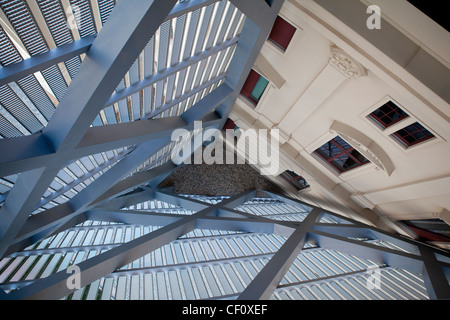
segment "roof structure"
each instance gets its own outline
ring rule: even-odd
[[[404,299],[450,298],[448,282],[449,254],[415,241],[401,238],[281,195],[271,194],[270,198],[255,198],[254,191],[219,199],[175,194],[169,189],[157,189],[158,184],[178,167],[169,158],[174,145],[170,134],[176,129],[194,130],[194,121],[201,120],[204,128],[222,129],[284,1],[216,0],[121,0],[1,0],[0,5],[0,254],[0,299],[197,299],[212,298],[265,299],[273,298]],[[372,265],[376,267],[385,286],[377,292],[366,288]],[[66,271],[72,265],[78,265],[81,289],[67,284],[72,275]]]

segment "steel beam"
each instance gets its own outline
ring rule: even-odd
[[[195,229],[197,219],[205,217],[214,213],[216,209],[227,204],[243,202],[247,201],[248,197],[253,192],[244,192],[222,202],[204,209],[192,215],[186,217],[150,233],[128,242],[92,258],[84,261],[78,265],[81,271],[79,274],[80,278],[81,286],[84,286],[143,256]],[[67,295],[76,290],[68,288],[67,282],[71,274],[63,270],[46,278],[40,279],[29,285],[7,295],[9,299],[58,299]]]
[[[74,149],[83,137],[100,110],[125,74],[140,54],[148,42],[175,5],[176,0],[156,0],[151,2],[142,0],[131,0],[124,3],[118,3],[114,11],[92,45],[83,62],[76,76],[73,80],[55,112],[43,132],[49,142],[56,152],[56,156],[50,166],[22,173],[19,177],[7,198],[0,212],[0,217],[3,222],[0,231],[0,257],[4,254],[48,187],[55,176],[66,161],[64,154]],[[122,23],[128,21],[127,25]]]
[[[247,18],[253,21],[257,25],[262,28],[264,25],[270,23],[266,20],[269,15],[270,17],[272,12],[271,8],[267,2],[263,0],[229,0],[234,5],[243,13],[244,13]],[[270,29],[273,27],[270,25]],[[277,12],[280,10],[278,8]]]
[[[63,62],[87,52],[90,48],[95,39],[95,35],[91,36],[88,36],[70,43],[58,47],[41,54],[36,55],[17,63],[5,67],[0,69],[0,86],[17,81],[29,75],[46,69],[61,62]]]
[[[138,144],[165,136],[170,136],[174,129],[181,129],[192,130],[192,123],[187,124],[180,115],[180,117],[176,117],[152,119],[89,128],[76,148],[69,150],[62,155],[57,155],[43,134],[37,134],[30,136],[6,139],[0,139],[0,149],[7,150],[11,151],[0,154],[0,176],[7,176],[12,174],[39,168],[57,160],[63,163],[89,155]],[[202,118],[196,118],[196,120],[203,121],[205,126],[216,126],[224,121],[216,113],[210,112]],[[207,96],[209,100],[216,96],[215,90]],[[198,102],[203,104],[202,100]]]
[[[408,270],[417,273],[421,273],[423,264],[419,255],[404,252],[353,239],[316,230],[311,230],[308,234],[308,241],[313,241],[319,246],[328,249],[332,249],[359,257],[368,259],[376,263],[383,264]]]
[[[152,183],[166,177],[176,168],[171,162],[138,175],[125,179],[114,185],[108,184],[108,180],[120,180],[120,175],[117,171],[122,171],[120,167],[108,174],[109,171],[104,174],[105,178],[100,177],[73,198],[66,203],[50,209],[40,214],[35,215],[29,218],[7,252],[8,253],[14,252],[24,248],[42,239],[63,229],[63,225],[66,228],[82,222],[86,220],[86,216],[81,215],[86,211],[100,204],[110,201],[115,197],[134,189],[140,185]],[[140,157],[145,157],[145,154],[141,154]]]
[[[300,252],[302,250],[306,240],[306,236],[311,227],[320,217],[321,210],[319,208],[315,208],[310,212],[305,220],[301,224],[292,234],[275,254],[239,296],[237,300],[264,300],[269,299],[289,268]]]
[[[432,248],[425,245],[419,245],[419,249],[423,262],[423,267],[422,274],[425,285],[430,299],[437,300],[450,300],[450,289],[449,282],[443,270],[443,266],[439,263],[437,259],[434,251]]]

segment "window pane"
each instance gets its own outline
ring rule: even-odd
[[[329,141],[315,151],[314,153],[318,155],[332,165],[332,167],[342,173],[343,172],[360,166],[365,164],[369,162],[365,157],[344,140],[338,136],[333,139]]]
[[[393,134],[393,137],[397,139],[400,143],[407,147],[411,146],[416,144],[434,137],[435,136],[420,124],[421,123],[416,122],[400,130]]]
[[[269,81],[253,70],[251,70],[245,82],[241,91],[241,95],[242,95],[255,105],[257,104],[261,97]]]
[[[268,80],[261,76],[260,77],[251,93],[250,98],[256,102],[258,102],[260,99],[268,83]]]
[[[296,30],[296,28],[290,24],[285,20],[278,16],[275,21],[273,27],[269,36],[269,39],[283,50],[286,50]]]
[[[370,114],[369,117],[383,128],[386,128],[394,124],[399,121],[408,117],[408,114],[406,113],[394,103],[390,101],[385,104]]]

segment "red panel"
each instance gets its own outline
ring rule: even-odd
[[[286,50],[296,30],[296,28],[280,17],[278,16],[276,19],[271,32],[268,38],[277,44],[282,48]]]
[[[421,238],[427,241],[449,242],[450,242],[450,238],[446,237],[446,236],[435,233],[421,228],[419,228],[407,223],[403,223]]]
[[[251,70],[248,77],[247,76],[246,82],[245,82],[241,91],[241,94],[250,99],[250,96],[252,92],[260,77],[260,75],[256,72],[253,70]]]
[[[233,120],[232,120],[229,118],[228,117],[224,125],[223,129],[225,130],[229,129],[233,129],[237,126],[236,125]]]

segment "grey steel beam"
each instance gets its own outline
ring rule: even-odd
[[[185,215],[181,214],[165,213],[149,211],[129,210],[110,210],[97,207],[86,212],[87,220],[103,221],[108,222],[116,222],[128,224],[135,224],[159,226],[163,226],[183,218]],[[205,217],[197,219],[196,228],[201,229],[235,231],[270,234],[275,232],[275,227],[276,221],[263,221],[244,218],[214,216]],[[282,237],[287,235],[283,232]]]
[[[164,226],[177,221],[184,218],[187,215],[176,214],[172,214],[148,211],[124,210],[111,210],[105,209],[101,208],[96,208],[86,211],[87,220],[103,221],[110,222],[130,224],[137,224],[149,226]]]
[[[425,245],[419,245],[419,249],[423,262],[423,267],[422,274],[425,285],[430,299],[436,300],[450,300],[450,289],[449,282],[444,272],[443,267],[438,261],[435,254],[434,250],[432,248]]]
[[[228,117],[252,67],[263,45],[267,39],[276,18],[285,0],[273,0],[271,7],[263,0],[254,1],[244,0],[233,0],[232,3],[251,19],[246,19],[233,58],[232,58],[225,83],[233,89],[233,96],[226,102],[220,106],[215,110],[225,119]],[[266,9],[262,9],[264,5]]]
[[[400,247],[401,248],[414,254],[418,254],[418,243],[406,238],[402,238],[397,236],[391,235],[383,231],[379,231],[372,227],[367,226],[344,224],[336,224],[332,223],[328,224],[320,223],[313,226],[313,230],[321,231],[329,233],[336,235],[355,238],[362,238],[384,240]]]
[[[142,184],[151,184],[155,181],[160,181],[161,178],[167,177],[176,167],[171,163],[169,163],[150,170],[138,175],[122,180],[116,184],[108,184],[107,180],[115,179],[120,179],[120,175],[116,171],[122,171],[120,167],[108,174],[109,171],[104,174],[105,178],[100,177],[90,185],[95,184],[91,187],[87,187],[74,197],[75,199],[36,215],[29,218],[12,244],[7,253],[18,251],[42,239],[59,231],[85,221],[87,217],[82,213],[100,204],[111,201],[113,198],[130,191]],[[145,158],[145,154],[140,156]],[[94,195],[98,195],[97,199]]]
[[[217,45],[189,58],[167,68],[159,72],[153,74],[147,78],[133,84],[126,88],[116,92],[112,94],[105,106],[108,106],[113,104],[156,83],[188,67],[197,63],[202,60],[206,59],[211,56],[232,46],[238,42],[239,38],[240,37],[236,36]]]
[[[404,252],[353,239],[316,230],[311,230],[308,234],[308,241],[313,241],[319,246],[328,249],[332,249],[359,257],[368,259],[380,264],[385,264],[390,266],[405,269],[417,273],[421,273],[423,264],[419,255]]]
[[[161,137],[170,135],[174,129],[183,128],[190,131],[193,128],[191,123],[188,124],[180,117],[151,119],[89,128],[76,148],[69,150],[62,155],[57,155],[43,134],[37,134],[30,136],[5,139],[0,139],[0,149],[11,151],[0,154],[0,176],[7,176],[12,174],[35,169],[42,167],[58,159],[63,163],[92,154],[111,150],[137,144]],[[216,126],[223,121],[216,113],[210,112],[202,118],[195,119],[203,121],[205,126]],[[215,90],[208,95],[208,99],[213,99],[216,95]]]
[[[264,25],[269,23],[266,18],[271,15],[271,8],[267,2],[263,0],[229,0],[234,5],[243,13],[244,13],[247,18],[252,20],[255,24],[262,28]],[[280,10],[278,9],[277,13]],[[269,26],[272,28],[272,25]]]
[[[292,234],[275,254],[239,296],[237,300],[264,300],[269,299],[291,265],[303,248],[306,241],[306,236],[311,227],[320,217],[321,211],[319,208],[315,208],[309,213],[307,217]]]
[[[176,0],[156,0],[151,2],[142,0],[131,0],[118,3],[88,52],[77,74],[70,85],[54,114],[43,132],[48,140],[55,150],[57,155],[50,167],[46,167],[22,173],[19,177],[7,198],[0,212],[0,217],[3,221],[0,231],[0,257],[4,254],[52,181],[66,160],[64,154],[76,147],[93,121],[120,81],[142,51],[148,42],[175,5]],[[122,21],[129,21],[125,25]]]
[[[29,75],[46,69],[61,62],[63,62],[87,52],[90,48],[95,39],[95,34],[58,47],[41,54],[36,55],[17,63],[5,67],[0,69],[0,86],[17,81]]]
[[[179,168],[172,162],[170,161],[166,163],[153,169],[149,170],[139,173],[120,181],[109,189],[95,200],[92,203],[92,205],[98,206],[116,197],[133,190],[137,187],[145,184],[153,187],[157,187],[157,185],[176,169]]]
[[[192,107],[183,113],[181,116],[186,123],[191,123],[198,119],[203,117],[213,111],[226,101],[230,99],[233,93],[233,89],[227,85],[228,84],[223,83],[208,95],[201,100],[196,104],[195,108]],[[221,117],[223,122],[227,120],[221,116]]]
[[[213,205],[194,214],[186,217],[143,236],[123,244],[99,255],[84,261],[78,265],[81,271],[79,274],[80,278],[81,286],[84,286],[143,256],[195,229],[197,219],[202,218],[214,213],[216,209],[231,202],[236,203],[243,202],[248,199],[249,192],[244,192],[220,203]],[[58,299],[67,295],[74,291],[67,286],[67,281],[71,274],[63,270],[46,278],[40,279],[29,285],[9,294],[7,299]]]
[[[168,188],[164,190],[154,190],[155,194],[155,200],[159,200],[161,201],[170,203],[180,207],[195,211],[203,210],[209,206],[207,203],[197,200],[178,195],[174,193],[172,188]]]
[[[79,185],[85,181],[90,178],[111,166],[115,164],[123,158],[127,156],[130,152],[134,150],[134,148],[128,148],[117,154],[112,158],[107,160],[90,171],[89,171],[80,177],[76,179],[69,183],[65,184],[62,188],[55,191],[51,194],[43,198],[42,199],[37,207],[41,207],[52,201],[69,190]]]
[[[92,154],[131,145],[146,143],[146,142],[164,137],[170,138],[173,131],[177,129],[193,130],[193,123],[188,124],[180,117],[169,117],[163,118],[145,120],[90,128],[87,132],[83,139],[76,148],[82,150],[83,154]],[[202,118],[197,118],[198,121],[202,121],[204,127],[211,127],[215,126],[223,120],[216,114],[211,112]]]

